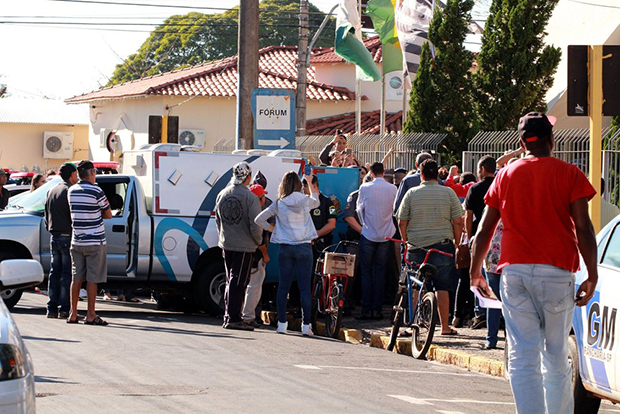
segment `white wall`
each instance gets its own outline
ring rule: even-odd
[[[562,48],[562,58],[554,78],[554,84],[547,94],[547,102],[551,100],[567,89],[568,51],[568,45],[607,45],[620,44],[620,3],[616,0],[598,0],[590,3],[610,6],[614,7],[605,7],[573,2],[569,0],[561,0],[556,7],[547,27],[548,34],[545,39],[546,44]],[[558,117],[556,129],[589,128],[589,117],[567,117],[567,99],[565,91],[562,96],[550,110],[549,114]],[[609,126],[610,118],[606,116],[603,120],[603,126]]]

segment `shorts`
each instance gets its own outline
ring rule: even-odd
[[[107,251],[105,243],[96,245],[90,245],[86,246],[72,245],[70,250],[72,262],[72,277],[74,281],[81,281],[85,280],[90,283],[105,283],[107,279]]]
[[[427,249],[436,249],[451,254],[452,257],[447,256],[437,253],[431,253],[428,260],[428,263],[432,264],[437,268],[438,272],[437,276],[432,281],[435,291],[450,291],[454,290],[454,281],[452,275],[455,263],[455,247],[452,240],[447,239],[443,241],[424,248]],[[407,251],[407,260],[419,264],[423,262],[426,255],[426,250],[420,249],[415,249]]]

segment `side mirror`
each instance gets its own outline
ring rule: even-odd
[[[9,289],[20,289],[29,287],[41,283],[44,279],[42,266],[38,261],[27,259],[13,259],[0,262],[0,292]]]

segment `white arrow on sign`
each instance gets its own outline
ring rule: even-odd
[[[280,137],[279,140],[263,140],[259,139],[258,141],[258,145],[261,146],[279,146],[280,148],[284,148],[290,144],[290,142],[283,137]]]

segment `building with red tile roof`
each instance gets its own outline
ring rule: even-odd
[[[179,117],[179,131],[196,130],[205,137],[204,149],[208,151],[221,139],[235,136],[236,124],[236,105],[238,77],[236,56],[148,77],[69,98],[65,102],[71,104],[88,104],[91,126],[90,146],[94,159],[109,159],[110,155],[101,138],[101,134],[108,135],[110,130],[115,131],[118,138],[115,155],[148,143],[148,121],[150,115],[167,115]],[[349,122],[351,114],[355,109],[355,67],[335,54],[333,48],[314,49],[308,70],[307,105],[307,118],[315,130],[329,130],[320,126],[323,122]],[[285,46],[270,46],[259,51],[259,87],[295,90],[297,81],[297,47]],[[378,131],[381,88],[381,82],[362,82],[361,94],[364,117],[364,129],[368,131]],[[379,66],[381,59],[381,49],[378,37],[365,39],[366,45]],[[386,110],[392,114],[402,109],[402,99],[387,101]],[[390,130],[399,130],[399,122],[395,118],[387,124]]]
[[[354,112],[335,116],[311,120],[307,121],[306,128],[307,135],[333,135],[340,131],[346,134],[356,133],[356,117]],[[380,110],[368,112],[362,112],[361,117],[361,134],[380,134]],[[386,113],[386,119],[385,121],[387,133],[393,133],[402,132],[402,111],[395,113]]]

